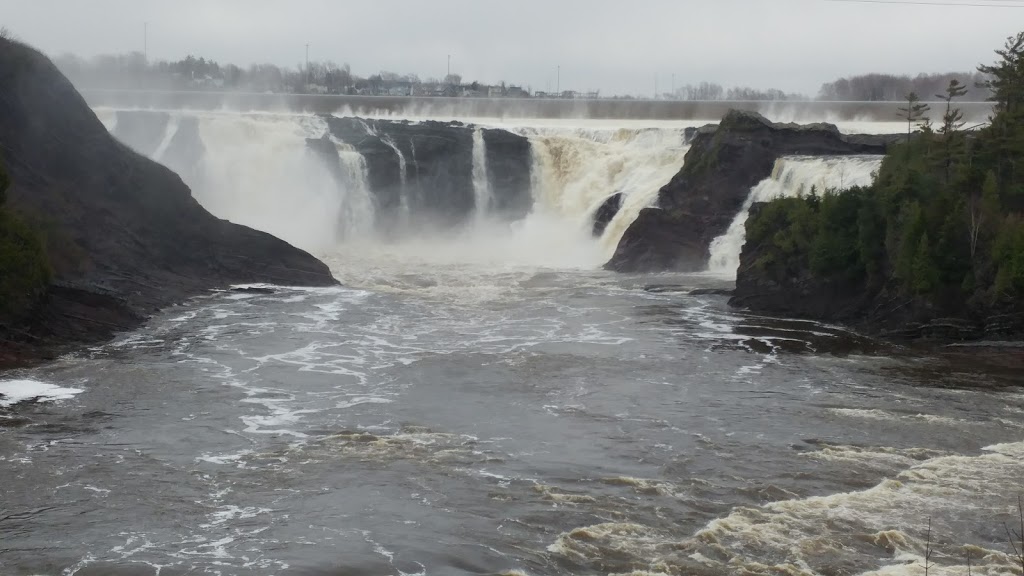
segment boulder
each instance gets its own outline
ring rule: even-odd
[[[592,231],[593,236],[600,237],[603,233],[607,226],[618,213],[621,208],[623,196],[621,191],[610,196],[600,205],[595,213],[594,212]]]

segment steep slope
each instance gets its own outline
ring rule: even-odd
[[[26,46],[0,38],[0,153],[10,175],[9,208],[45,232],[54,285],[35,309],[25,311],[19,323],[0,328],[0,339],[41,344],[102,339],[115,331],[130,328],[158,309],[209,289],[248,282],[322,286],[336,283],[326,266],[308,254],[270,235],[215,218],[199,205],[179,177],[166,168],[143,157],[113,139],[73,87],[43,55]]]

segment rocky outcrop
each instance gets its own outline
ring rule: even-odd
[[[621,208],[623,196],[620,191],[608,197],[598,208],[593,217],[592,235],[596,237],[600,237],[611,221],[617,214]]]
[[[262,282],[293,285],[330,285],[336,283],[326,266],[308,254],[272,236],[216,218],[198,204],[176,173],[136,153],[110,135],[72,86],[43,55],[23,45],[0,38],[0,151],[13,183],[9,193],[9,208],[46,231],[48,255],[54,271],[54,285],[36,310],[28,311],[24,325],[0,327],[0,339],[8,357],[16,347],[35,350],[70,341],[94,341],[133,327],[154,311],[210,289],[237,283]],[[161,121],[156,115],[138,122]],[[139,142],[148,148],[154,143]]]
[[[376,201],[378,225],[386,230],[409,226],[426,225],[448,228],[464,222],[477,208],[473,176],[473,127],[459,122],[417,122],[325,116],[331,136],[355,148],[367,162],[369,188]],[[503,130],[483,129],[483,140],[486,151],[486,172],[493,199],[492,212],[509,219],[518,219],[528,213],[532,202],[530,192],[531,146],[526,138]],[[311,143],[315,147],[324,145]]]
[[[707,266],[709,245],[714,238],[724,233],[746,199],[752,187],[769,176],[778,157],[795,155],[843,155],[884,154],[893,136],[842,135],[832,124],[799,125],[774,123],[753,112],[730,111],[719,125],[703,127],[694,134],[681,171],[659,191],[658,207],[645,209],[626,231],[606,269],[622,272],[644,272],[668,270],[695,271]]]

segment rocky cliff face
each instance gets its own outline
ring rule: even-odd
[[[236,283],[259,282],[296,285],[328,285],[336,283],[326,266],[311,256],[267,234],[215,218],[201,207],[175,173],[139,155],[112,137],[68,81],[43,55],[21,44],[0,39],[0,152],[12,178],[9,207],[46,231],[55,284],[46,300],[32,313],[26,326],[0,328],[2,341],[42,344],[75,340],[95,340],[132,327],[153,311],[204,291]],[[139,118],[139,122],[162,121],[158,116]],[[139,142],[139,146],[155,146],[152,142]],[[125,133],[137,131],[126,124]]]
[[[693,135],[683,168],[659,193],[658,207],[643,210],[635,222],[628,228],[606,268],[621,272],[644,272],[670,270],[691,271],[702,270],[707,266],[709,245],[714,238],[724,233],[746,199],[752,187],[770,175],[776,160],[781,157],[795,155],[839,155],[884,154],[892,136],[842,135],[833,124],[798,125],[773,123],[756,113],[731,111],[723,119],[720,125],[701,128]]]
[[[325,116],[331,136],[355,148],[365,159],[369,174],[369,187],[376,201],[378,225],[386,229],[417,224],[426,224],[447,228],[465,221],[476,209],[477,186],[481,183],[474,180],[474,127],[457,122],[413,122]],[[530,190],[530,145],[526,138],[503,130],[483,129],[482,136],[485,152],[486,184],[492,199],[491,211],[512,220],[520,218],[528,212],[532,202]],[[324,146],[310,141],[312,147]]]

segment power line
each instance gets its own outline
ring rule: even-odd
[[[961,2],[947,2],[916,0],[822,0],[828,2],[862,3],[877,4],[906,5],[919,5],[938,6],[961,7],[1009,8],[1024,8],[1024,4],[1017,3],[1009,4],[977,3],[977,0],[973,3]],[[1001,0],[1013,2],[1018,0]]]

